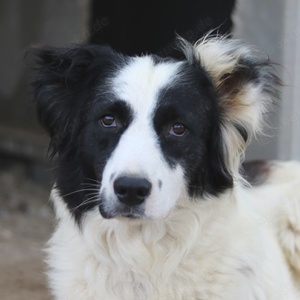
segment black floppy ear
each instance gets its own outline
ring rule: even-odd
[[[193,48],[192,52],[194,61],[206,70],[214,85],[217,92],[218,101],[218,105],[220,113],[220,134],[215,138],[219,140],[219,145],[215,145],[213,150],[217,156],[217,161],[225,162],[221,166],[224,174],[232,174],[234,178],[239,176],[239,167],[244,154],[245,149],[251,137],[262,130],[263,124],[263,115],[267,112],[269,107],[278,97],[279,93],[280,81],[276,75],[272,65],[267,57],[253,48],[237,40],[232,40],[218,37],[204,39],[198,42]]]
[[[45,47],[45,46],[33,48],[29,51],[29,55],[33,55],[35,59],[35,76],[32,82],[34,100],[36,101],[38,118],[40,122],[50,135],[51,139],[49,148],[52,150],[52,156],[60,150],[70,137],[72,133],[74,134],[79,126],[80,120],[79,116],[85,100],[81,93],[88,78],[91,79],[92,74],[97,72],[90,72],[93,67],[100,71],[105,65],[113,52],[109,47],[73,45],[65,48]]]
[[[77,117],[76,115],[80,105],[78,97],[76,97],[76,93],[80,84],[81,79],[92,57],[88,57],[82,46],[74,46],[67,48],[44,47],[34,48],[30,50],[30,54],[34,55],[36,63],[35,69],[36,71],[32,84],[34,100],[36,101],[37,109],[37,113],[39,121],[49,134],[51,139],[49,149],[51,149],[53,156],[58,151],[61,145],[65,143],[66,139],[76,127]]]

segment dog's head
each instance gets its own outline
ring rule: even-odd
[[[39,119],[50,134],[53,154],[57,154],[57,189],[76,219],[80,220],[85,212],[97,206],[104,218],[116,218],[120,217],[157,219],[166,217],[181,199],[201,199],[207,196],[216,196],[231,188],[238,177],[238,169],[243,152],[250,136],[261,129],[261,118],[271,100],[275,96],[278,81],[267,59],[248,46],[233,40],[215,38],[201,41],[194,46],[186,44],[182,48],[188,58],[184,62],[150,55],[139,57],[127,57],[101,46],[73,46],[66,48],[37,48],[33,50],[37,58],[37,73],[33,84]]]

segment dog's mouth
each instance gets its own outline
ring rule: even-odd
[[[139,219],[143,219],[144,217],[140,215],[135,214],[131,214],[130,213],[126,214],[122,214],[116,217],[122,219],[124,218],[129,219],[135,219],[135,220]]]
[[[118,213],[115,217],[116,218],[117,218],[124,219],[122,218],[131,219],[144,219],[145,217],[144,213],[137,211],[134,210],[136,209],[131,209],[130,211],[126,211]]]
[[[108,219],[127,220],[153,220],[153,217],[147,216],[145,214],[142,210],[138,209],[136,210],[131,208],[123,210],[123,211],[119,209],[114,211],[107,212],[103,211],[99,206],[100,215],[101,214],[103,218]],[[163,215],[163,216],[158,219],[165,220],[169,219],[172,214],[172,210]]]
[[[122,207],[118,207],[114,209],[106,211],[102,206],[99,206],[99,211],[103,218],[108,219],[114,219],[112,218],[119,219],[125,219],[123,218],[130,219],[136,219],[134,220],[140,219],[144,219],[145,217],[145,215],[143,209],[139,207],[128,207],[124,206]]]

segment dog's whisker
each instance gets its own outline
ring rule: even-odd
[[[89,188],[91,189],[86,188],[84,189],[77,190],[63,195],[61,195],[61,197],[65,197],[78,193],[90,191],[94,192],[98,192],[100,190],[93,188]]]
[[[83,182],[80,184],[93,185],[100,185],[100,182]]]
[[[95,183],[100,184],[100,181],[90,178],[85,178],[85,180],[94,182]]]
[[[98,197],[94,196],[95,197],[92,197],[86,200],[74,208],[73,207],[72,212],[76,211],[77,209],[85,205],[87,205],[91,203],[96,202],[99,200]]]
[[[86,205],[96,202],[100,201],[99,200],[99,197],[100,196],[96,195],[94,196],[90,198],[89,198],[77,206],[70,211],[74,212],[79,208]]]
[[[88,183],[82,183],[79,185],[86,187],[96,188],[100,189],[100,184]]]

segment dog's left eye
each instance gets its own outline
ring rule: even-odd
[[[178,137],[185,135],[186,131],[187,133],[187,129],[184,124],[178,123],[174,123],[170,129],[170,134],[176,136],[180,136]]]
[[[109,128],[113,128],[117,127],[116,120],[114,117],[115,116],[110,115],[107,115],[103,116],[100,120],[101,123],[104,127]]]

